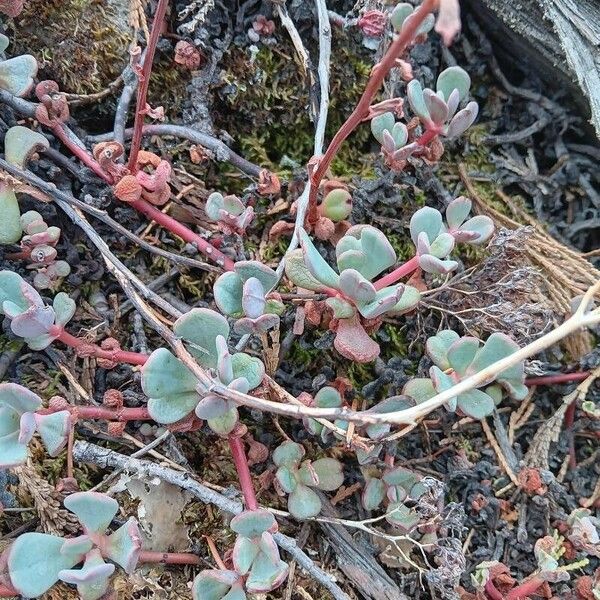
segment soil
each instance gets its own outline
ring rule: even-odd
[[[411,258],[407,224],[414,210],[425,204],[441,208],[460,194],[478,193],[480,212],[494,211],[523,225],[518,231],[502,230],[489,249],[460,253],[461,273],[473,268],[472,279],[432,297],[418,313],[387,320],[375,335],[382,348],[381,357],[369,365],[350,364],[333,350],[333,334],[308,325],[300,336],[292,333],[298,303],[288,303],[281,324],[281,353],[275,378],[290,394],[314,393],[327,382],[346,380],[346,402],[364,408],[401,391],[408,378],[425,375],[430,365],[423,351],[424,340],[442,327],[482,336],[500,330],[527,344],[564,317],[571,291],[546,292],[559,275],[533,260],[526,250],[536,227],[564,246],[579,251],[582,263],[600,268],[600,147],[573,99],[543,84],[516,56],[495,56],[493,46],[467,12],[461,37],[450,49],[442,48],[436,35],[410,53],[415,77],[428,87],[442,68],[459,63],[473,78],[472,94],[480,105],[480,117],[466,137],[448,146],[440,162],[391,173],[384,165],[366,124],[353,134],[332,166],[333,174],[349,186],[355,199],[351,222],[372,224],[386,232],[400,258]],[[537,570],[534,542],[563,528],[568,515],[588,499],[599,516],[600,421],[577,407],[572,428],[562,429],[547,454],[532,447],[576,383],[535,387],[525,417],[518,401],[505,401],[485,430],[480,423],[440,410],[384,450],[397,462],[434,481],[436,543],[423,554],[414,546],[403,547],[413,565],[382,539],[349,528],[350,544],[362,544],[381,570],[398,599],[472,598],[474,567],[487,561],[501,561],[518,582]],[[315,92],[271,3],[249,0],[243,3],[220,2],[202,18],[202,3],[177,1],[157,53],[149,100],[151,106],[163,105],[169,122],[180,123],[220,138],[247,159],[278,174],[283,184],[281,199],[256,197],[251,179],[209,153],[198,161],[190,142],[153,135],[143,146],[171,160],[174,168],[172,214],[230,247],[236,240],[223,235],[202,216],[208,192],[236,193],[255,204],[256,217],[240,252],[276,267],[289,240],[268,241],[268,230],[279,220],[293,221],[289,210],[302,188],[314,133],[310,107]],[[162,345],[156,333],[143,327],[88,239],[57,207],[21,194],[21,211],[34,209],[63,231],[57,250],[73,269],[60,288],[77,301],[78,311],[68,330],[95,341],[114,336],[126,350],[145,351]],[[109,387],[123,391],[127,407],[144,404],[139,372],[126,365],[108,370],[56,343],[44,352],[31,352],[13,337],[5,322],[0,342],[0,379],[25,384],[45,399],[58,394],[79,405],[85,392],[97,403]],[[174,265],[137,247],[103,223],[93,224],[113,252],[140,278],[179,308],[212,305],[213,273]],[[243,420],[256,440],[272,448],[287,436],[304,444],[310,456],[332,455],[343,461],[347,494],[334,505],[335,515],[348,521],[368,518],[359,500],[363,476],[353,453],[339,445],[317,443],[300,422],[245,410]],[[186,255],[190,248],[111,196],[110,189],[79,165],[71,172],[42,155],[31,170],[81,199],[107,211],[124,226],[165,249]],[[360,29],[334,27],[331,83],[332,105],[326,140],[330,139],[353,107],[382,48],[366,49]],[[158,451],[205,480],[234,491],[238,483],[227,445],[207,429],[178,434]],[[383,598],[360,586],[343,567],[344,541],[317,523],[281,518],[282,532],[297,538],[311,558],[333,576],[351,598]],[[190,598],[191,567],[154,568],[114,581],[117,598]],[[33,510],[5,513],[0,523],[0,550],[16,533],[49,527],[30,490],[13,476],[0,472],[0,501],[4,507]],[[597,329],[551,349],[526,365],[529,375],[592,370],[600,365]],[[224,553],[233,538],[218,511],[192,500],[177,518],[187,526],[190,549],[212,564],[203,536],[210,536]],[[80,65],[77,53],[46,63],[41,75],[56,78],[64,92],[98,93],[115,79],[114,66],[102,68],[102,60],[114,61],[100,50],[94,59],[103,78],[73,90],[73,73],[87,74],[90,64]],[[72,108],[73,125],[81,138],[109,132],[121,87],[116,92]],[[574,550],[560,564],[589,559],[566,580],[552,584],[544,597],[574,598],[577,581],[600,568],[599,558]],[[286,7],[315,63],[318,49],[312,4],[294,0]],[[297,567],[291,584],[268,594],[268,598],[328,598],[328,593]],[[52,460],[37,446],[28,467],[54,486],[66,471],[65,453]],[[55,13],[43,14],[36,38],[19,38],[18,49],[40,57],[56,31]],[[101,425],[78,425],[76,436],[130,455],[136,445],[108,434]],[[173,62],[174,46],[180,38],[194,42],[203,57],[200,69],[192,72]],[[76,465],[75,475],[82,490],[99,484],[108,473],[90,465]],[[259,14],[275,21],[275,31],[254,41],[248,33]],[[158,429],[132,422],[125,431],[144,445],[155,438]],[[541,478],[541,486],[513,485],[508,472],[523,473],[531,466]],[[286,502],[267,484],[259,493],[260,503],[285,510]],[[1,133],[23,118],[7,105],[0,105]],[[405,83],[392,76],[380,98],[404,94]],[[270,461],[252,466],[255,482],[269,482]],[[340,15],[357,16],[353,3],[337,0],[329,8]],[[27,269],[0,251],[0,266],[29,276]],[[122,516],[136,514],[136,503],[121,490]],[[65,585],[47,594],[47,598],[76,598]],[[599,405],[600,385],[591,385],[586,399]],[[9,29],[31,24],[31,7]],[[260,354],[260,344],[251,342],[248,352]],[[576,464],[568,464],[572,445]],[[122,35],[128,34],[110,13]],[[92,31],[89,18],[79,22]]]

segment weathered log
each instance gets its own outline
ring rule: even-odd
[[[598,137],[600,137],[600,3],[595,0],[466,0],[467,7],[479,24],[493,40],[496,51],[500,51],[514,63],[529,71],[533,70],[552,88],[568,86],[575,102],[584,100]]]

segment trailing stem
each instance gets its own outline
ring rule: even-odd
[[[163,24],[168,4],[168,0],[159,0],[156,9],[150,37],[147,46],[139,81],[136,103],[135,113],[134,128],[128,163],[129,170],[134,174],[137,170],[137,161],[142,139],[142,133],[146,109],[146,102],[151,72],[156,48]]]
[[[75,414],[79,419],[94,420],[100,420],[124,422],[139,420],[151,420],[147,407],[130,407],[112,408],[101,406],[70,406],[66,409]],[[56,410],[48,409],[42,409],[36,412],[41,415],[54,413]]]
[[[56,326],[52,326],[49,331],[50,335],[57,336],[56,339],[86,355],[118,363],[125,363],[139,366],[144,365],[149,356],[145,354],[120,350],[105,350],[94,344],[91,344],[66,332],[63,328]]]
[[[146,201],[140,199],[129,204],[137,210],[185,241],[192,244],[205,256],[227,271],[232,271],[234,268],[234,261],[228,257],[208,242],[202,237]]]
[[[139,562],[142,563],[163,564],[182,565],[198,565],[202,564],[200,557],[190,553],[176,553],[147,551],[141,551],[139,558]]]
[[[252,481],[245,450],[241,436],[235,433],[231,433],[228,437],[230,448],[237,472],[240,485],[245,500],[246,510],[256,510],[258,505]]]
[[[309,198],[309,208],[307,218],[309,223],[314,225],[318,219],[317,206],[317,195],[320,183],[328,169],[340,146],[355,129],[368,117],[371,104],[389,71],[396,66],[396,60],[401,56],[415,36],[418,29],[428,14],[432,12],[437,4],[437,0],[424,0],[420,7],[415,10],[397,38],[393,41],[383,58],[372,70],[364,92],[354,110],[337,132],[328,147],[324,155],[319,159],[315,170],[309,176],[312,183]]]

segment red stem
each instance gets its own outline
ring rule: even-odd
[[[124,422],[136,420],[151,420],[148,410],[145,406],[139,407],[123,407],[116,409],[103,406],[70,406],[66,408],[77,415],[76,416],[81,419],[93,419]],[[39,414],[51,414],[57,410],[43,408],[36,412]]]
[[[527,598],[537,591],[544,583],[544,580],[536,576],[526,581],[510,591],[506,596],[506,600],[523,600]]]
[[[416,141],[417,144],[421,146],[427,146],[441,131],[433,127],[426,130]]]
[[[155,13],[151,33],[149,38],[138,87],[135,113],[134,130],[130,150],[128,165],[129,170],[135,174],[137,170],[137,161],[142,139],[142,132],[144,121],[147,95],[152,67],[156,48],[160,35],[168,5],[168,0],[159,0]]]
[[[247,510],[256,510],[258,505],[244,447],[242,439],[239,435],[234,434],[230,434],[228,438],[231,451],[237,472],[242,492],[243,492]]]
[[[152,563],[180,565],[198,565],[202,564],[200,557],[190,553],[173,553],[163,552],[141,551],[139,558],[139,563]]]
[[[233,271],[235,262],[229,258],[199,235],[173,218],[157,209],[157,208],[143,199],[128,203],[137,210],[181,238],[185,241],[194,245],[200,252],[223,268],[228,271]]]
[[[547,385],[563,383],[575,382],[584,380],[589,377],[590,373],[589,371],[584,371],[582,372],[566,373],[544,376],[527,378],[525,381],[526,385],[532,386],[535,385]]]
[[[149,357],[145,354],[120,350],[105,350],[94,344],[89,343],[68,333],[63,329],[57,326],[52,326],[49,331],[50,335],[56,335],[58,340],[71,347],[78,349],[84,349],[91,356],[119,363],[124,363],[143,366]]]
[[[416,256],[398,267],[393,271],[383,277],[374,283],[375,290],[380,290],[397,282],[401,278],[415,271],[418,266],[418,256]]]
[[[370,107],[386,76],[396,64],[396,59],[400,57],[415,36],[420,25],[427,16],[436,6],[438,0],[424,0],[421,6],[417,8],[403,28],[400,34],[392,43],[381,61],[374,66],[364,92],[354,110],[335,135],[311,176],[311,189],[309,199],[309,209],[307,217],[308,222],[314,225],[318,219],[317,206],[317,196],[319,185],[337,152],[341,145],[369,114]]]
[[[501,593],[495,586],[495,585],[491,579],[488,579],[485,585],[485,592],[487,596],[488,596],[490,600],[504,600],[504,596]]]
[[[62,123],[58,123],[52,126],[52,131],[71,152],[75,156],[101,178],[111,184],[113,183],[112,177],[106,173],[95,159],[91,156],[89,152],[71,139],[71,138],[65,130]]]

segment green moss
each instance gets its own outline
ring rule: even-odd
[[[233,48],[224,59],[222,81],[217,93],[228,106],[230,110],[221,110],[215,117],[216,122],[235,137],[245,158],[288,176],[292,168],[280,164],[285,158],[302,166],[313,153],[314,126],[309,117],[309,84],[295,60],[295,51],[287,37],[282,37],[276,47],[261,46],[251,62],[245,48]],[[349,47],[348,38],[336,36],[333,42],[332,74],[330,79],[331,99],[326,139],[330,139],[351,112],[364,88],[371,68],[371,56],[362,55],[362,49]],[[333,171],[337,176],[354,175],[373,176],[372,157],[367,155],[371,143],[369,127],[361,126],[342,147],[333,164]]]
[[[398,233],[386,233],[386,236],[396,253],[398,261],[406,261],[411,259],[415,253],[415,248],[410,237],[407,232],[406,234]]]
[[[366,363],[368,364],[352,362],[349,367],[346,375],[352,384],[355,390],[360,390],[368,383],[372,382],[376,377],[374,369],[374,363]]]
[[[127,4],[112,0],[29,0],[20,16],[12,23],[9,32],[11,43],[10,54],[29,53],[35,56],[40,66],[39,79],[55,79],[64,91],[71,93],[86,94],[100,91],[120,75],[129,58],[128,47],[131,40],[127,17]]]

